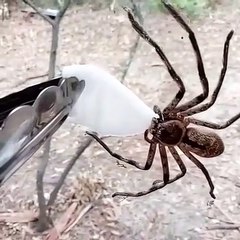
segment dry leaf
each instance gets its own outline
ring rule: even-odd
[[[93,204],[90,204],[86,206],[87,207],[82,208],[79,210],[77,215],[76,215],[77,217],[67,225],[64,231],[65,232],[67,233],[68,232],[72,229],[85,214],[87,214],[88,211],[91,210],[92,206],[93,208]]]
[[[67,225],[71,219],[78,205],[79,204],[75,202],[70,205],[70,206],[65,212],[62,216],[56,223],[54,227],[50,230],[48,234],[44,240],[58,240],[60,235],[62,234]]]

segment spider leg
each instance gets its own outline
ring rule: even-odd
[[[174,110],[175,111],[176,109],[176,112],[184,111],[190,108],[191,107],[195,106],[200,103],[208,97],[209,91],[209,85],[205,72],[204,66],[201,55],[199,47],[194,33],[191,29],[186,23],[183,19],[170,4],[166,3],[166,1],[162,0],[162,2],[166,8],[169,12],[181,26],[189,35],[189,38],[196,56],[198,72],[200,79],[201,84],[203,89],[203,93],[202,93],[193,99],[181,105]]]
[[[134,30],[149,44],[153,47],[155,48],[155,50],[165,65],[169,73],[172,78],[177,84],[179,88],[179,90],[169,105],[164,109],[163,113],[166,114],[176,107],[183,97],[185,92],[185,87],[180,77],[176,72],[172,66],[168,59],[159,46],[149,35],[144,29],[135,19],[130,9],[126,8],[123,9],[126,10],[129,19]]]
[[[135,193],[129,192],[116,192],[111,196],[114,197],[118,196],[129,197],[140,197],[146,195],[147,195],[162,188],[166,186],[168,184],[166,184],[161,181],[161,183],[159,184],[157,183],[152,185],[152,187],[151,187],[147,190]]]
[[[166,185],[168,183],[169,179],[169,166],[168,161],[167,154],[165,146],[164,146],[160,144],[158,144],[159,146],[160,157],[161,159],[163,170],[163,181]]]
[[[119,160],[134,166],[139,169],[144,170],[148,170],[151,168],[154,158],[156,150],[157,143],[150,143],[150,145],[147,160],[145,164],[145,166],[141,166],[137,161],[133,160],[127,159],[118,154],[113,152],[98,136],[93,133],[87,131],[86,133],[95,139],[110,155]]]
[[[146,195],[158,190],[162,188],[171,183],[172,183],[181,178],[185,175],[186,171],[186,168],[178,153],[177,152],[174,147],[168,147],[170,151],[177,163],[181,170],[181,173],[177,174],[174,178],[170,179],[167,183],[165,183],[160,180],[156,180],[153,185],[152,187],[145,191],[137,192],[139,193],[123,192],[117,192],[112,195],[112,197],[120,196],[131,197],[138,197]]]
[[[220,90],[222,86],[223,81],[227,70],[228,58],[229,47],[230,41],[233,35],[234,31],[232,29],[227,36],[224,46],[223,57],[223,64],[218,82],[218,83],[211,97],[211,100],[207,103],[201,105],[191,109],[181,112],[181,116],[189,116],[205,111],[211,107],[215,102],[218,96]]]
[[[170,152],[174,158],[178,165],[181,171],[182,172],[178,174],[173,178],[168,181],[168,184],[173,182],[177,180],[185,175],[187,170],[186,169],[186,168],[178,153],[174,147],[170,146],[168,146],[168,148]],[[154,181],[153,185],[159,183],[163,182],[161,180],[157,180],[155,181]]]
[[[176,180],[172,179],[175,181],[180,178],[184,176],[185,175],[187,171],[186,167],[181,159],[181,158],[175,148],[171,146],[168,147],[170,152],[174,158],[178,165],[181,171],[181,173],[179,173],[176,177],[175,176]]]
[[[160,157],[161,159],[163,172],[163,182],[166,184],[168,183],[169,179],[169,166],[168,161],[167,154],[165,146],[164,146],[160,144],[158,145],[159,147]],[[158,183],[162,182],[161,180],[157,180],[155,181],[154,181],[152,185],[154,185]]]
[[[179,147],[180,149],[192,162],[202,171],[206,178],[209,184],[210,188],[210,192],[209,192],[211,196],[211,197],[215,199],[216,198],[213,192],[214,192],[214,186],[212,182],[211,178],[207,170],[203,164],[188,151],[180,144]]]
[[[190,123],[197,125],[203,126],[208,128],[217,129],[224,129],[231,125],[232,124],[237,120],[240,118],[240,113],[237,114],[225,122],[221,124],[214,123],[208,122],[201,120],[193,118],[187,118],[186,120]]]
[[[152,143],[154,143],[153,139],[150,139],[148,136],[149,130],[146,130],[144,133],[144,138],[147,142],[151,144]]]

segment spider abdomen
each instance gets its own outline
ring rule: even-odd
[[[206,131],[190,127],[186,129],[186,132],[182,140],[182,141],[181,145],[189,151],[194,153],[198,155],[199,156],[207,158],[215,157],[223,153],[224,149],[224,144],[221,138],[215,133],[211,131]]]

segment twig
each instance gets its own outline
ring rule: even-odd
[[[40,75],[39,75],[26,78],[26,80],[31,80],[44,77],[48,76],[48,73]]]
[[[37,190],[38,201],[39,209],[39,213],[37,229],[40,232],[47,230],[50,224],[49,221],[47,214],[47,210],[44,193],[43,178],[47,167],[48,161],[45,160],[48,159],[49,159],[50,147],[50,143],[48,139],[49,144],[45,144],[45,146],[46,154],[43,154],[41,158],[42,161],[40,161],[39,166],[37,170],[36,184]]]
[[[225,225],[220,225],[208,226],[207,229],[210,230],[238,230],[240,229],[240,225],[238,224],[227,224]]]
[[[47,240],[59,240],[61,235],[66,227],[66,226],[71,219],[78,206],[78,204],[77,202],[73,202],[56,222],[54,225],[54,227],[50,230],[45,238],[42,239]]]
[[[59,32],[59,28],[61,20],[63,17],[66,11],[69,6],[71,1],[69,0],[65,0],[65,3],[63,7],[58,13],[54,21],[53,20],[52,31],[52,37],[51,48],[49,66],[49,76],[48,74],[49,80],[53,78],[55,75],[56,60],[57,54],[58,42]]]
[[[90,145],[93,140],[92,138],[88,137],[86,141],[78,147],[78,149],[75,154],[71,159],[67,166],[64,170],[64,171],[59,179],[59,180],[56,185],[53,191],[51,192],[49,200],[47,204],[48,208],[49,207],[54,203],[58,193],[66,178],[70,170],[71,170],[75,163],[82,154]]]
[[[58,20],[56,21],[60,22],[63,17],[71,2],[71,0],[66,0],[64,3],[64,4],[63,8],[62,8],[57,16],[57,18]]]
[[[49,17],[43,14],[31,1],[27,0],[23,0],[24,3],[28,5],[33,9],[45,20],[50,24],[53,26],[54,25],[54,21]]]
[[[232,218],[227,214],[229,213],[227,213],[220,207],[218,203],[215,202],[214,206],[215,204],[215,208],[216,206],[217,208],[222,214],[223,215],[224,215],[227,220],[232,223],[234,222]]]
[[[90,210],[94,208],[94,204],[92,203],[90,203],[82,209],[81,210],[79,213],[78,217],[75,220],[68,224],[67,228],[63,231],[66,233],[70,231],[79,221],[79,220],[87,214]]]
[[[136,54],[139,43],[140,37],[140,35],[137,35],[137,37],[132,47],[130,48],[128,61],[127,62],[125,66],[122,74],[121,81],[122,82],[124,81],[128,72],[134,58]],[[143,24],[143,17],[138,7],[134,2],[135,1],[131,0],[132,6],[132,10],[134,14],[139,20],[140,23]]]
[[[216,229],[223,230],[238,230],[240,233],[240,224],[238,223],[234,223],[233,219],[216,203],[214,204],[222,214],[223,215],[226,217],[229,223],[230,224],[224,224],[213,226],[208,226],[207,229],[210,230],[218,230]]]

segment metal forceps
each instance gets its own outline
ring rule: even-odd
[[[84,89],[85,85],[85,80],[80,81],[74,77],[64,79],[60,76],[46,82],[31,86],[20,91],[9,95],[0,99],[0,173],[0,186],[4,183],[42,146],[44,142],[56,132],[66,119],[73,106]]]

